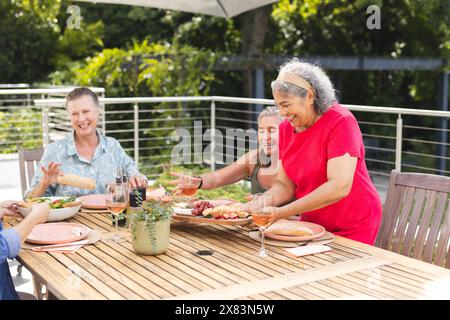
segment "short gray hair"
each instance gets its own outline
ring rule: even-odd
[[[334,88],[329,78],[323,69],[319,66],[304,62],[303,62],[295,58],[281,65],[279,72],[289,72],[298,75],[308,82],[312,86],[314,93],[314,109],[316,113],[320,115],[325,112],[337,101]],[[276,80],[271,83],[272,90],[280,91],[285,93],[290,94],[304,98],[307,92],[304,88],[279,80]]]
[[[69,101],[77,100],[80,98],[84,96],[90,96],[92,99],[96,107],[100,108],[100,104],[97,95],[90,89],[86,87],[78,87],[69,92],[66,97],[66,110],[68,106]]]
[[[277,118],[277,120],[279,120],[280,124],[283,120],[283,118],[280,113],[277,107],[275,106],[268,106],[262,111],[261,112],[258,117],[258,124],[259,124],[261,119],[265,117],[269,117],[272,116]]]

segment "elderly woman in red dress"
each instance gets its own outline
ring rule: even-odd
[[[275,202],[275,220],[299,214],[301,220],[320,224],[329,231],[338,235],[369,244],[374,244],[382,216],[382,205],[378,194],[369,176],[364,158],[365,152],[361,131],[355,118],[350,111],[340,105],[336,100],[334,88],[329,78],[320,67],[299,61],[295,59],[283,65],[276,80],[271,84],[275,102],[281,113],[286,119],[279,127],[279,150],[280,166],[276,183],[266,193],[273,195]]]

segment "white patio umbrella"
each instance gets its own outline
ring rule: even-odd
[[[84,2],[99,3],[124,4],[129,5],[142,6],[181,11],[204,14],[209,15],[223,17],[227,18],[235,16],[241,13],[279,1],[280,0],[75,0]]]

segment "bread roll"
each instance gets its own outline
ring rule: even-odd
[[[282,219],[267,228],[265,231],[272,234],[290,236],[309,236],[313,234],[313,231],[298,221],[295,221]]]
[[[94,189],[96,188],[96,184],[94,180],[89,178],[79,176],[72,174],[63,174],[65,175],[58,176],[57,180],[59,184],[72,186],[77,187],[81,189]]]

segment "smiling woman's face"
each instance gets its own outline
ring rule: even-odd
[[[76,132],[76,136],[81,137],[88,137],[96,134],[96,128],[98,120],[99,114],[99,109],[96,105],[91,97],[87,95],[85,95],[75,100],[69,101],[67,104],[67,108],[71,123],[72,126]]]
[[[287,119],[295,129],[303,130],[309,127],[317,121],[320,116],[315,112],[314,107],[314,94],[309,90],[304,98],[277,90],[273,90],[273,94],[275,102],[279,109],[281,115]]]
[[[258,141],[264,150],[265,154],[269,156],[277,150],[278,146],[278,134],[279,118],[274,116],[265,116],[260,119],[258,126]]]

